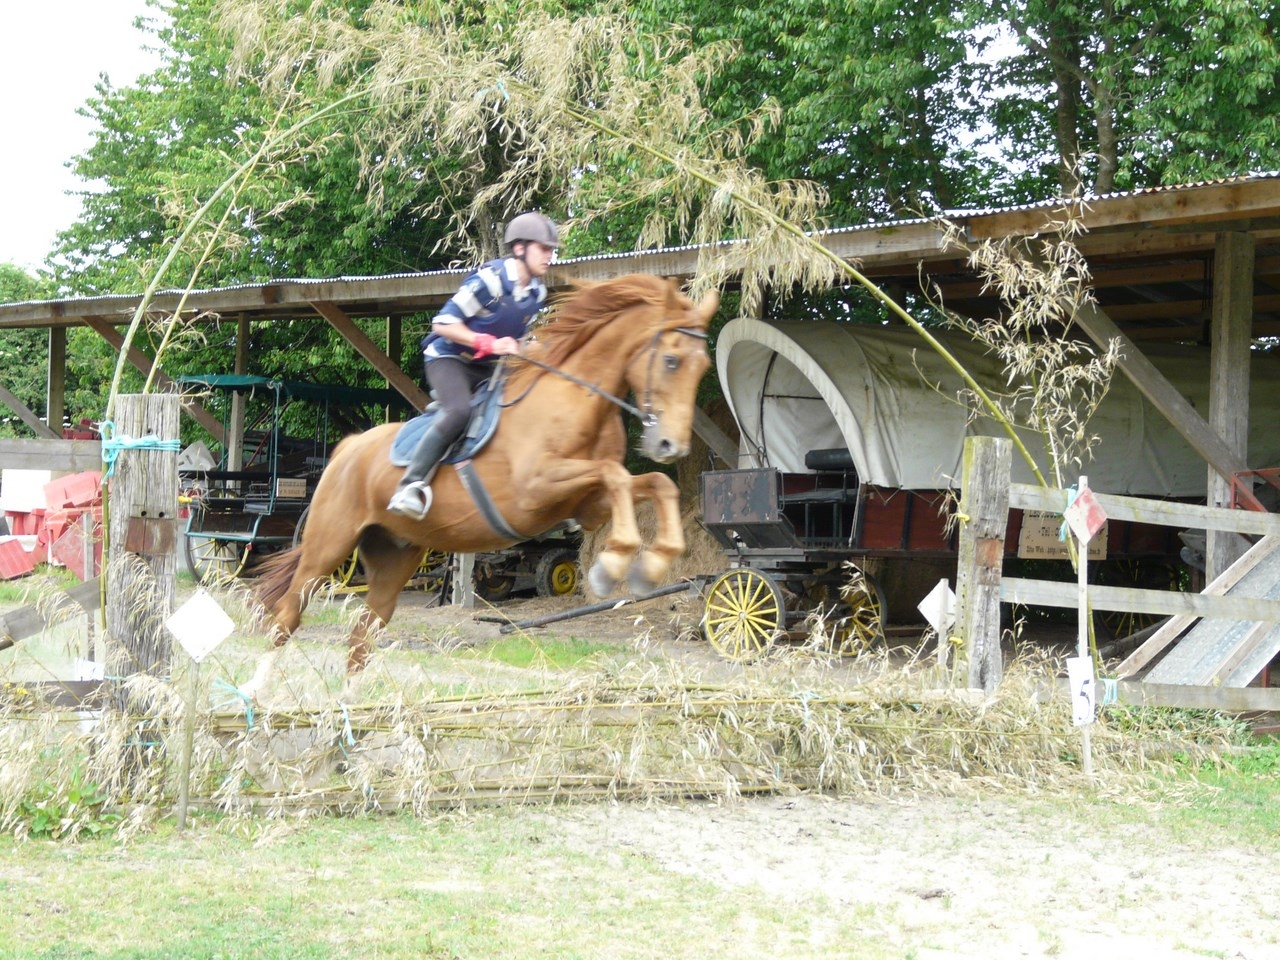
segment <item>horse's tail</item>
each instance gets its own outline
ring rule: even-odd
[[[274,612],[276,605],[290,588],[294,574],[302,558],[302,547],[300,545],[270,555],[257,566],[257,575],[253,591],[257,600],[266,610]]]

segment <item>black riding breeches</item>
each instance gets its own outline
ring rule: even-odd
[[[436,413],[432,428],[442,439],[451,442],[461,435],[469,421],[471,397],[476,388],[490,377],[494,369],[491,364],[479,364],[452,358],[437,358],[425,363],[426,377],[431,390],[440,404],[440,410]]]

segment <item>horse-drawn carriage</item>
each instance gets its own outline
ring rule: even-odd
[[[998,433],[995,423],[974,418],[954,399],[963,386],[956,374],[910,330],[813,321],[771,324],[740,318],[724,326],[717,339],[717,373],[740,430],[740,468],[702,474],[703,524],[726,551],[732,567],[705,588],[704,635],[724,656],[741,660],[757,656],[778,638],[823,627],[835,651],[850,654],[879,639],[890,622],[918,621],[917,605],[944,576],[954,582],[957,541],[951,518],[966,435]],[[1117,375],[1089,427],[1100,437],[1092,461],[1082,468],[1094,490],[1171,498],[1204,497],[1205,463],[1123,377]],[[1166,527],[1112,523],[1089,570],[1099,581],[1117,585],[1176,588],[1184,578],[1178,533]],[[1037,566],[1043,579],[1074,578],[1056,535],[1060,518],[1032,516],[1012,509],[1005,544],[1007,560]],[[1204,410],[1203,357],[1187,349],[1148,349],[1163,372]],[[968,338],[942,336],[950,350],[981,383],[1000,385],[1004,374],[990,355]],[[1251,437],[1251,460],[1280,462],[1280,438],[1260,416]],[[1273,364],[1254,373],[1255,411],[1275,407],[1277,375]],[[1014,480],[1031,483],[1029,468],[1015,461]],[[1112,618],[1118,635],[1136,626],[1132,618]],[[1044,443],[1028,433],[1028,448],[1043,452]]]

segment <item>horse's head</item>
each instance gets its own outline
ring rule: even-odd
[[[633,355],[626,369],[627,381],[646,420],[640,449],[645,456],[659,463],[669,463],[689,453],[698,384],[710,364],[706,345],[707,327],[718,306],[718,294],[712,292],[697,304],[679,292],[672,282],[665,304],[655,304],[651,307],[657,314],[651,339]]]

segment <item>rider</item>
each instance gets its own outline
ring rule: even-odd
[[[423,519],[430,507],[433,495],[429,484],[440,461],[468,423],[472,390],[491,375],[497,357],[519,353],[528,323],[543,306],[547,291],[541,280],[549,268],[559,242],[556,224],[539,212],[526,212],[510,220],[503,237],[510,255],[486,263],[470,274],[432,322],[431,332],[422,342],[426,380],[440,407],[418,444],[387,509],[414,519]]]

